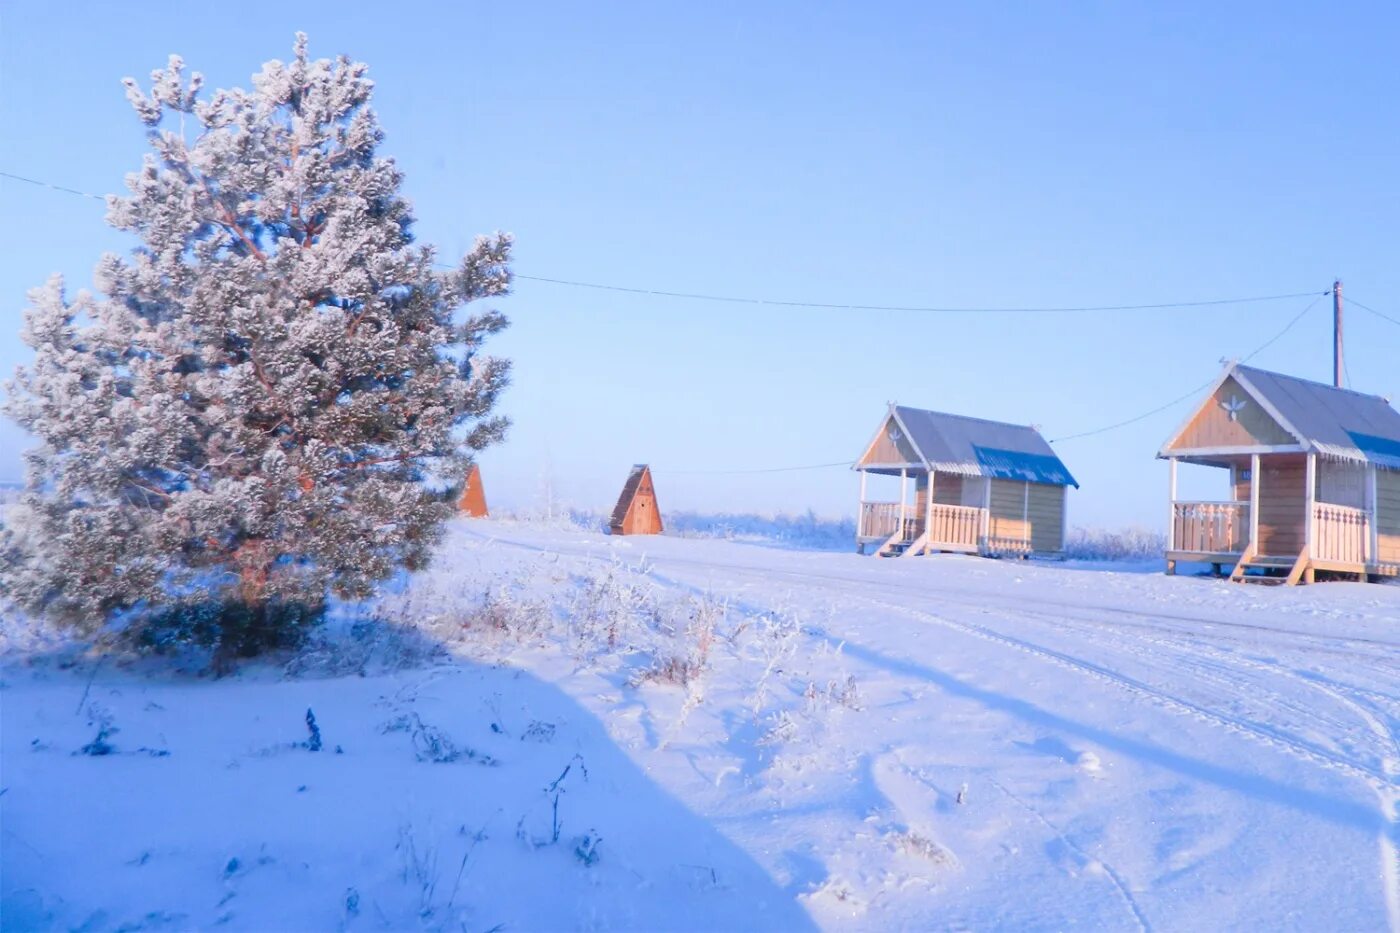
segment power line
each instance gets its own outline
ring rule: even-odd
[[[1050,443],[1058,443],[1104,433],[1142,421],[1197,395],[1214,384],[1219,377],[1214,375],[1212,378],[1164,404],[1134,417],[1089,431],[1053,439]],[[852,460],[801,466],[737,470],[703,470],[663,471],[672,475],[736,475],[791,472],[851,466]],[[1284,336],[1315,307],[1321,299],[1331,293],[1330,289],[1317,295],[1278,332],[1238,361],[1244,363],[1257,356]]]
[[[1259,296],[1135,304],[1049,307],[949,307],[943,306],[828,303],[652,289],[516,273],[513,277],[521,280],[567,287],[663,298],[768,307],[822,310],[952,314],[1010,314],[1019,313],[1042,314],[1145,311],[1252,304],[1306,297],[1317,294],[1311,291]],[[104,197],[31,177],[0,171],[0,176],[39,187],[105,202]],[[442,268],[457,268],[450,263],[437,263]]]
[[[792,472],[852,466],[853,461],[847,459],[842,461],[800,466],[750,469],[726,470],[656,470],[667,475],[741,475]]]
[[[963,307],[900,305],[874,305],[797,301],[648,289],[572,280],[517,274],[515,278],[570,287],[609,291],[647,296],[748,305],[826,310],[966,314],[1105,312],[1159,310],[1256,303],[1305,297],[1318,294],[1310,291],[1276,295],[1140,304],[1091,306],[1039,307]]]
[[[1139,422],[1168,409],[1179,403],[1199,394],[1214,383],[1218,375],[1178,397],[1156,408],[1126,420],[1088,431],[1053,439],[1050,443],[1057,443],[1097,435]],[[1251,360],[1284,336],[1309,312],[1313,309],[1322,298],[1330,294],[1330,290],[1316,297],[1296,315],[1277,333],[1264,343],[1238,361],[1242,363]]]
[[[49,189],[105,202],[105,197],[36,179],[7,172],[0,171],[0,177],[8,178],[14,180]]]
[[[1394,318],[1358,301],[1351,295],[1347,293],[1346,298],[1348,304],[1355,305],[1387,321],[1400,326],[1400,319]]]

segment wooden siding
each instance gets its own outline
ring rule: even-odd
[[[1378,551],[1379,559],[1384,562],[1400,562],[1400,472],[1379,470],[1376,475]]]
[[[610,533],[620,535],[643,534],[659,534],[664,530],[649,468],[641,464],[632,470],[616,505],[610,523]]]
[[[1233,482],[1231,498],[1235,501],[1246,502],[1250,501],[1251,487],[1251,481],[1249,477],[1250,465],[1250,460],[1246,458],[1241,462],[1236,463],[1232,472]]]
[[[1031,541],[1033,551],[1044,553],[1057,553],[1061,551],[1063,541],[1064,503],[1068,487],[1033,483],[1029,486],[1029,516],[1031,524]]]
[[[991,506],[989,520],[989,533],[992,538],[1014,540],[1030,540],[1032,551],[1044,553],[1060,552],[1062,544],[1063,520],[1062,508],[1066,491],[1062,486],[1007,480],[993,479],[991,487]]]
[[[489,515],[478,465],[473,464],[468,471],[465,485],[457,506],[461,513],[470,517],[485,517]]]
[[[1317,474],[1318,486],[1316,492],[1317,502],[1341,505],[1360,509],[1366,507],[1366,468],[1364,464],[1344,461],[1327,460],[1319,458],[1317,465]]]
[[[921,460],[892,417],[887,417],[879,435],[861,459],[858,465],[873,464],[886,464],[919,463]],[[898,441],[891,437],[892,432],[898,432],[899,437]]]
[[[1263,458],[1261,462],[1259,524],[1259,553],[1268,556],[1297,556],[1304,546],[1304,535],[1306,480],[1306,465],[1303,456],[1294,455],[1281,462],[1278,458]]]
[[[929,477],[927,473],[922,473],[915,476],[915,503],[912,509],[912,516],[921,528],[927,516],[928,496],[928,483]]]
[[[962,505],[963,483],[964,478],[961,474],[941,473],[935,473],[933,479],[933,500],[935,504],[946,505]]]
[[[1023,517],[1025,502],[1025,483],[1011,480],[993,479],[991,483],[989,535],[994,538],[1014,540],[1028,540],[1030,536],[1029,524]]]
[[[1297,440],[1268,415],[1253,398],[1231,377],[1225,380],[1214,394],[1207,399],[1168,450],[1184,450],[1205,448],[1275,446],[1296,444]],[[1235,420],[1231,420],[1228,412],[1221,403],[1229,403],[1232,399],[1244,402],[1244,407],[1237,412]]]

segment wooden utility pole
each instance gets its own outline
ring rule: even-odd
[[[1343,313],[1342,284],[1340,280],[1336,280],[1332,289],[1334,309],[1334,386],[1342,388],[1344,367],[1343,358]]]

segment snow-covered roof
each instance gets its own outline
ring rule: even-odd
[[[929,467],[937,471],[1059,485],[1079,485],[1039,432],[1032,427],[894,405],[891,413]]]
[[[1306,448],[1326,456],[1373,463],[1388,469],[1400,469],[1400,414],[1384,398],[1265,370],[1234,364],[1229,370],[1246,390],[1252,392],[1276,420]]]

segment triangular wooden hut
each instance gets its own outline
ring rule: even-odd
[[[482,484],[479,467],[475,463],[469,468],[463,492],[458,502],[458,508],[461,513],[470,517],[485,517],[489,514]]]
[[[663,528],[650,471],[648,465],[636,465],[632,469],[610,520],[610,532],[615,535],[660,534]]]

